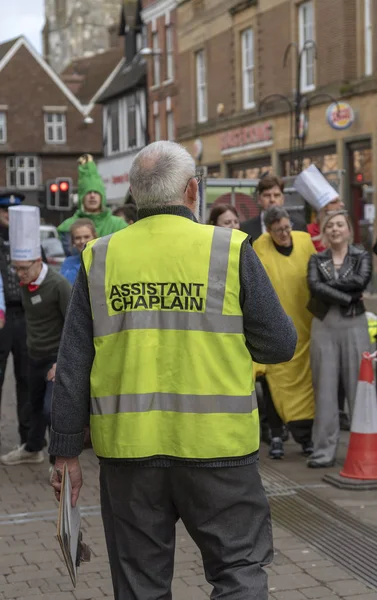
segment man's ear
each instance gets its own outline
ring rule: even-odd
[[[194,176],[188,184],[187,187],[185,194],[185,204],[191,209],[192,209],[196,206],[198,194],[198,183]]]

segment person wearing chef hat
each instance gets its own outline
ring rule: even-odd
[[[12,354],[16,384],[17,411],[19,435],[21,444],[26,441],[29,425],[29,409],[27,375],[27,366],[26,327],[19,283],[17,276],[11,266],[9,239],[9,208],[13,206],[20,206],[25,197],[14,190],[9,190],[0,194],[0,272],[3,283],[6,317],[3,327],[0,332],[0,405],[1,403],[1,394],[9,355]]]
[[[323,242],[321,231],[321,224],[326,217],[331,212],[338,211],[344,209],[344,203],[340,198],[338,193],[325,178],[316,166],[312,164],[299,175],[295,180],[294,186],[299,194],[304,198],[317,214],[316,220],[307,226],[308,233],[311,235],[312,240],[317,252],[323,252],[326,248]],[[345,410],[345,394],[341,380],[339,383],[338,396],[340,430],[349,431],[350,427],[349,417]]]
[[[9,229],[10,251],[13,268],[17,274],[21,285],[21,295],[26,321],[28,364],[27,378],[30,406],[30,427],[25,442],[9,453],[0,457],[0,463],[10,466],[27,463],[39,463],[44,461],[43,449],[47,424],[45,400],[51,387],[48,383],[54,380],[54,374],[60,340],[63,328],[65,315],[71,294],[71,285],[64,277],[50,268],[42,261],[40,239],[40,216],[38,207],[28,206],[9,207]]]

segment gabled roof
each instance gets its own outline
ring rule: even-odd
[[[86,115],[85,108],[78,99],[44,59],[33,47],[30,43],[24,36],[22,36],[6,42],[0,45],[0,73],[16,53],[23,45],[33,57],[35,60],[67,98],[75,107],[78,111],[84,115]]]
[[[137,63],[128,67],[125,65],[120,69],[118,71],[110,83],[101,93],[96,100],[97,104],[101,104],[126,93],[131,90],[137,88],[140,84],[145,83],[146,85],[147,68],[145,60],[142,60]]]
[[[14,38],[1,44],[0,45],[0,61],[1,61],[12,47],[20,38],[20,36],[15,38]]]
[[[61,74],[62,80],[68,82],[69,77],[79,76],[79,82],[77,85],[77,89],[74,93],[83,105],[87,105],[94,101],[93,99],[118,66],[124,55],[124,50],[119,47],[87,57],[85,57],[73,60],[64,70]]]

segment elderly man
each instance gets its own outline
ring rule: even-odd
[[[207,580],[214,586],[214,598],[226,597],[241,600],[268,600],[267,578],[263,568],[273,557],[268,503],[257,470],[259,428],[251,359],[266,363],[289,361],[295,350],[296,334],[245,234],[235,230],[202,225],[197,222],[198,190],[194,161],[182,146],[165,141],[152,144],[138,153],[130,173],[131,188],[139,210],[139,220],[132,227],[89,244],[83,255],[83,264],[75,286],[60,349],[54,395],[50,452],[58,456],[53,484],[57,498],[60,490],[59,473],[66,462],[72,482],[72,504],[76,503],[83,480],[78,458],[83,448],[84,430],[90,415],[92,442],[100,461],[101,505],[116,600],[170,600],[174,558],[175,524],[180,517],[202,553]]]

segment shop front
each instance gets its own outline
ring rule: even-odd
[[[377,147],[377,120],[375,116],[376,93],[370,92],[363,94],[355,95],[337,105],[315,104],[310,108],[308,121],[305,130],[305,145],[299,158],[303,169],[314,163],[337,189],[353,219],[355,230],[355,241],[369,247],[375,219],[372,205],[377,204],[374,192],[374,186],[377,179],[377,158],[374,154]],[[292,189],[295,175],[292,169],[292,155],[290,151],[290,117],[288,113],[271,116],[264,120],[256,120],[256,114],[251,112],[249,125],[214,131],[204,135],[198,140],[180,140],[194,154],[194,144],[199,141],[200,155],[196,157],[198,166],[206,166],[210,178],[230,178],[252,182],[253,186],[238,191],[249,196],[250,213],[256,211],[255,188],[257,180],[267,172],[273,172],[286,179],[286,188]],[[223,189],[212,188],[207,197],[208,205],[217,200]],[[287,205],[296,200],[290,194],[287,190]]]

